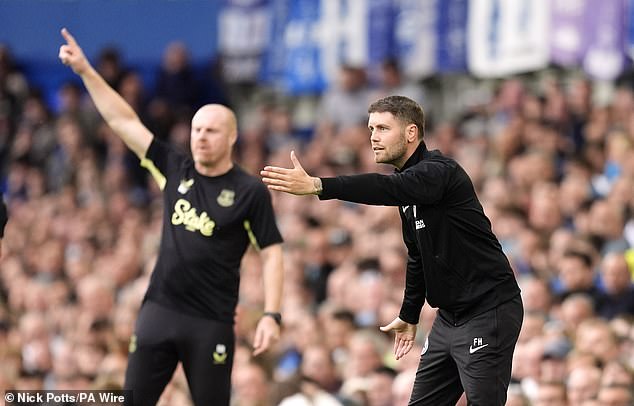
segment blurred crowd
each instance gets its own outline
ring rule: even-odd
[[[379,97],[399,93],[420,102],[428,113],[425,144],[455,158],[467,170],[520,283],[526,315],[514,358],[508,405],[633,405],[634,375],[634,91],[629,81],[599,86],[583,76],[568,72],[496,80],[489,96],[465,105],[455,94],[460,110],[449,118],[437,113],[432,92],[421,83],[402,78],[397,62],[387,61],[371,74],[360,67],[342,66],[337,79],[320,97],[298,100],[274,89],[226,84],[210,70],[203,81],[194,72],[184,44],[168,45],[152,87],[112,49],[103,49],[94,66],[129,103],[156,136],[188,150],[190,117],[198,106],[211,102],[227,103],[238,112],[240,134],[235,156],[240,165],[255,175],[265,164],[290,165],[289,152],[295,150],[307,171],[315,176],[392,171],[374,163],[366,125],[368,104]],[[53,104],[31,84],[7,48],[0,45],[0,187],[10,211],[0,264],[0,389],[114,389],[122,385],[133,324],[156,259],[162,218],[160,191],[121,142],[101,120],[80,84],[71,81],[59,87]],[[273,202],[286,246],[282,338],[274,350],[255,359],[251,354],[252,337],[263,303],[260,257],[250,251],[242,261],[240,298],[235,327],[238,340],[233,373],[233,402],[235,406],[297,405],[406,406],[425,337],[436,315],[434,309],[424,306],[415,348],[398,363],[392,355],[392,338],[377,329],[398,315],[403,293],[406,258],[397,210],[273,193]],[[159,404],[190,405],[184,373],[178,369]]]

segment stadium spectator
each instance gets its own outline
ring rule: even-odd
[[[195,75],[190,62],[189,52],[185,44],[181,42],[171,42],[166,48],[163,55],[162,63],[157,76],[156,93],[156,97],[166,103],[169,109],[177,111],[184,109],[186,112],[199,104],[198,90]]]
[[[269,405],[269,394],[270,388],[267,384],[268,378],[264,369],[258,364],[249,362],[236,369],[235,373],[232,374],[232,396],[231,405],[240,406],[265,406]]]
[[[591,400],[596,398],[599,390],[601,377],[601,371],[596,367],[588,366],[578,368],[571,371],[566,382],[567,398],[571,404],[581,404],[587,400]]]
[[[601,279],[604,292],[599,301],[598,314],[609,320],[621,315],[634,315],[634,289],[631,274],[623,252],[612,252],[605,255],[602,260],[600,266]]]
[[[362,124],[366,121],[366,114],[365,107],[368,103],[370,99],[365,68],[349,65],[342,65],[339,69],[338,78],[336,84],[327,89],[321,99],[320,106],[320,116],[319,127],[316,131],[318,137],[322,138],[327,142],[343,130]]]
[[[382,62],[380,66],[379,82],[377,88],[372,90],[370,98],[374,100],[393,95],[399,95],[407,97],[422,105],[424,104],[424,93],[422,87],[413,81],[407,79],[404,75],[397,59],[393,58],[389,58]]]
[[[367,402],[368,406],[392,406],[394,403],[392,389],[397,372],[389,367],[381,367],[373,371],[368,378]]]
[[[561,382],[539,382],[537,395],[532,404],[535,406],[567,406],[568,404],[565,385]]]
[[[597,399],[601,406],[626,406],[631,405],[634,400],[634,396],[632,393],[632,386],[614,385],[610,386],[602,386],[599,391]]]

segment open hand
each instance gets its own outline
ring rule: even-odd
[[[275,343],[279,340],[281,327],[270,317],[262,317],[258,323],[256,328],[253,346],[254,348],[253,355],[256,356],[266,351]]]
[[[413,346],[416,333],[416,325],[408,323],[398,317],[386,326],[380,327],[380,330],[384,332],[395,331],[394,353],[397,361],[409,352]]]
[[[272,190],[281,191],[297,195],[318,194],[321,192],[321,179],[309,176],[301,165],[294,152],[295,151],[291,151],[291,160],[293,164],[293,168],[286,168],[271,166],[266,166],[260,173],[263,178],[263,182]]]
[[[67,29],[63,28],[60,33],[66,41],[66,44],[60,46],[59,55],[61,62],[70,67],[76,74],[81,75],[87,71],[90,67],[90,64],[75,39]]]

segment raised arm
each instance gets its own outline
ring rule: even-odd
[[[152,134],[141,122],[139,118],[130,105],[113,89],[107,83],[91,65],[75,39],[66,28],[62,28],[61,33],[67,43],[60,47],[59,58],[64,64],[72,68],[75,73],[80,76],[98,110],[106,122],[113,130],[139,158],[144,158],[153,138]]]

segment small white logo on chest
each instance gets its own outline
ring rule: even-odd
[[[186,194],[190,189],[194,183],[194,179],[190,179],[188,180],[182,179],[177,189],[180,194]]]
[[[424,219],[420,219],[415,221],[415,226],[416,230],[423,229],[421,228],[425,228],[425,224],[423,220]]]

